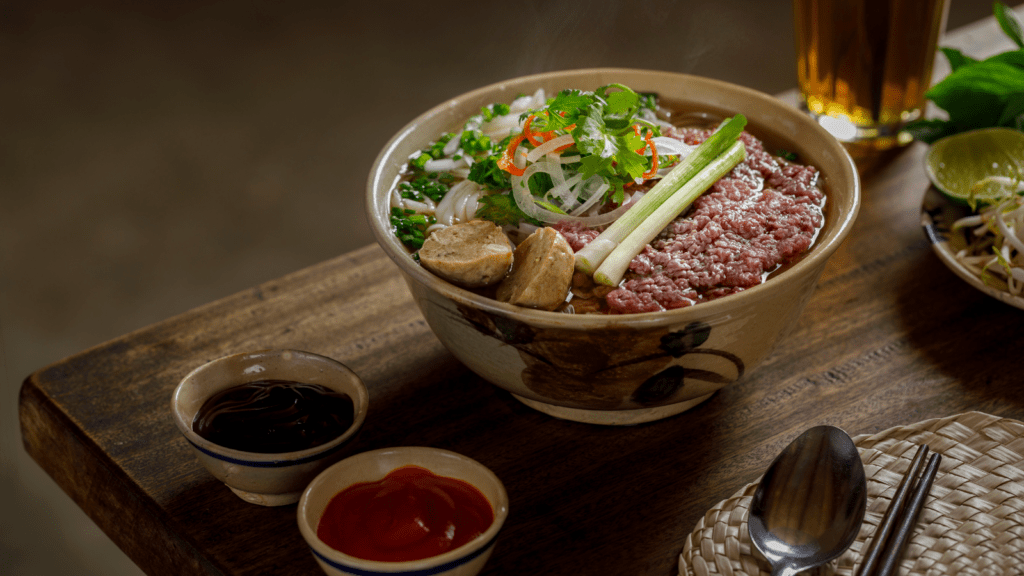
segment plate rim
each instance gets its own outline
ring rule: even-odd
[[[1011,306],[1024,310],[1024,297],[1015,296],[1006,291],[989,286],[956,259],[956,250],[951,246],[949,224],[941,219],[956,213],[967,215],[968,209],[964,206],[958,206],[934,187],[930,186],[923,197],[921,209],[921,223],[922,229],[932,248],[943,264],[963,280],[976,289]]]

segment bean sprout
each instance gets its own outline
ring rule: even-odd
[[[956,258],[984,282],[1001,288],[1005,284],[1007,292],[1020,297],[1024,291],[1024,195],[1016,194],[999,203],[985,207],[977,213],[960,219],[953,223],[953,230],[965,229],[968,246],[957,253]]]

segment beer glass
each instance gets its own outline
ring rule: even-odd
[[[884,151],[909,143],[913,138],[903,130],[906,124],[922,116],[924,105],[924,93],[929,88],[939,34],[944,31],[949,0],[793,0],[798,73],[802,107],[852,151]]]

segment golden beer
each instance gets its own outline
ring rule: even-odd
[[[794,10],[798,73],[802,106],[840,140],[853,143],[868,143],[872,149],[881,150],[908,143],[911,139],[902,129],[906,124],[920,117],[923,111],[925,90],[929,89],[939,35],[944,30],[949,0],[794,0]]]

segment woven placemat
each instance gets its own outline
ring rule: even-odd
[[[920,444],[927,444],[933,452],[943,455],[940,469],[900,566],[900,575],[964,575],[997,576],[1024,574],[1024,423],[977,412],[972,412],[855,437],[868,479],[868,507],[858,538],[848,551],[819,573],[851,576],[868,543]],[[709,510],[689,535],[679,558],[679,576],[770,576],[769,567],[750,542],[747,527],[748,508],[756,486],[756,481]]]

